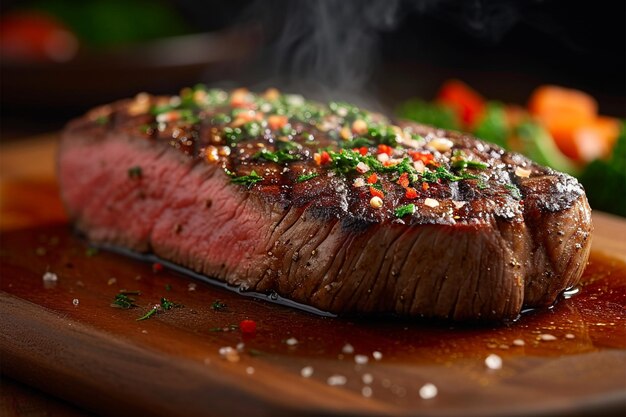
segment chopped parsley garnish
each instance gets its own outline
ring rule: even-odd
[[[396,208],[394,212],[395,216],[399,218],[401,218],[407,215],[414,214],[416,210],[416,209],[415,205],[411,203],[412,204],[407,204]]]
[[[167,299],[163,297],[162,296],[160,304],[163,310],[169,310],[173,308],[177,308],[182,306],[180,305],[170,301]]]
[[[143,176],[142,169],[140,166],[135,166],[128,169],[128,177],[132,179],[139,179]]]
[[[311,173],[309,174],[303,174],[297,177],[296,181],[299,183],[307,181],[320,175],[317,173]]]
[[[246,185],[244,186],[250,187],[254,185],[259,182],[263,181],[264,179],[263,177],[259,175],[253,170],[249,175],[242,176],[238,177],[233,177],[231,181],[234,183],[239,184]]]
[[[458,169],[459,170],[463,170],[467,168],[478,169],[487,169],[488,165],[482,162],[470,160],[462,159],[458,159],[451,163],[452,168]]]
[[[216,300],[212,303],[211,308],[216,311],[221,311],[225,309],[226,309],[227,305],[219,300]]]
[[[368,147],[368,148],[374,145],[374,143],[372,140],[362,137],[358,137],[352,140],[346,141],[345,141],[340,144],[342,148],[349,149],[359,148],[364,147]]]
[[[174,308],[182,307],[182,305],[172,302],[165,298],[161,298],[160,304],[154,305],[145,315],[138,318],[137,321],[142,321],[148,319],[160,311],[165,311],[170,310]]]
[[[148,319],[154,315],[155,314],[156,314],[158,309],[154,307],[153,307],[143,316],[140,317],[135,320],[138,321],[142,321]]]
[[[296,161],[301,160],[301,155],[297,154],[292,154],[285,150],[281,150],[274,152],[269,151],[265,150],[260,151],[253,155],[252,159],[261,159],[277,163],[287,163]]]
[[[115,297],[112,303],[111,302],[111,307],[119,308],[124,309],[129,309],[137,306],[135,303],[135,299],[131,297],[124,293],[120,293],[115,296]]]
[[[522,199],[522,196],[520,191],[518,187],[513,184],[504,184],[505,187],[515,199],[520,200]]]
[[[109,121],[109,117],[107,116],[100,116],[95,119],[96,124],[101,125],[101,126],[106,125]]]

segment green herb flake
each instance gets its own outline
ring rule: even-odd
[[[99,253],[99,249],[95,247],[88,247],[85,251],[85,255],[88,257],[92,257],[98,254]]]
[[[311,179],[319,176],[319,174],[317,173],[312,173],[308,174],[303,174],[297,177],[296,181],[299,183],[307,181]]]
[[[156,307],[152,307],[144,316],[142,316],[136,319],[136,321],[142,321],[150,318],[151,317],[156,314],[158,309]]]
[[[165,310],[169,310],[173,308],[178,308],[183,306],[180,304],[175,303],[163,297],[162,296],[160,303],[162,309]]]
[[[109,121],[109,117],[107,116],[99,116],[95,119],[95,123],[101,126],[106,125]]]
[[[128,169],[128,177],[132,179],[138,179],[142,178],[143,172],[142,173],[142,168],[139,166],[135,166]]]
[[[216,311],[221,311],[225,309],[226,309],[227,305],[219,300],[216,300],[212,303],[211,308]]]
[[[461,170],[468,169],[466,168],[477,169],[486,169],[488,168],[488,164],[482,162],[470,160],[460,159],[458,159],[453,162],[451,166],[456,169]]]
[[[238,177],[235,177],[231,180],[233,183],[245,185],[245,186],[250,187],[254,185],[259,182],[263,181],[264,179],[263,177],[259,175],[253,170],[249,175],[242,176]]]
[[[522,198],[521,192],[520,191],[518,187],[513,184],[504,184],[505,187],[516,200],[521,200]]]
[[[260,151],[253,155],[252,159],[261,159],[277,163],[285,163],[297,161],[301,159],[301,156],[298,154],[292,154],[285,150],[281,150],[274,152],[269,151],[265,150]]]
[[[394,212],[396,217],[401,218],[407,215],[411,215],[415,213],[417,207],[413,204],[407,204],[396,208]]]
[[[111,307],[125,309],[129,309],[137,306],[135,303],[135,299],[123,293],[118,293],[115,297],[112,303],[111,302]]]

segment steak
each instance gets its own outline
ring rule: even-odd
[[[573,177],[536,164],[525,157],[466,135],[405,122],[393,126],[385,117],[339,101],[324,105],[273,90],[257,95],[242,89],[228,92],[198,86],[171,97],[157,97],[144,94],[95,109],[68,124],[63,133],[58,162],[62,198],[76,227],[94,243],[113,245],[155,255],[242,289],[279,295],[332,313],[380,313],[459,320],[499,320],[516,318],[522,309],[552,305],[562,291],[578,283],[590,253],[591,218],[584,189]]]

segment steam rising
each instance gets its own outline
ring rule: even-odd
[[[528,4],[528,0],[362,0],[358,1],[346,0],[259,0],[248,10],[247,17],[260,23],[269,42],[259,66],[253,69],[257,72],[267,71],[265,78],[267,84],[276,84],[326,97],[341,96],[363,97],[369,79],[379,60],[380,39],[383,32],[395,30],[408,14],[424,15],[441,23],[441,30],[446,30],[451,26],[459,27],[474,37],[493,42],[497,41],[520,19],[522,6]],[[536,3],[541,0],[529,0]]]

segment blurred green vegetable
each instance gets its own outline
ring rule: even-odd
[[[412,99],[403,103],[398,107],[396,112],[400,118],[416,121],[425,124],[445,129],[456,130],[460,130],[460,124],[453,109],[439,104],[426,102],[420,99]]]
[[[590,204],[593,208],[620,215],[626,217],[626,120],[622,120],[621,123],[620,135],[617,140],[610,160],[596,160],[590,163],[579,178],[581,182],[585,187]]]
[[[46,12],[60,20],[73,30],[81,42],[91,46],[107,46],[137,42],[188,33],[188,28],[179,13],[167,2],[156,0],[96,0],[84,1],[62,0],[40,0],[29,3],[29,9]]]
[[[579,173],[579,169],[559,150],[549,132],[540,124],[529,120],[522,123],[515,128],[515,135],[521,142],[521,146],[523,153],[538,164],[548,166],[556,170],[568,173],[575,176]]]
[[[503,104],[496,102],[489,102],[486,107],[483,115],[473,132],[478,138],[494,143],[504,148],[507,148],[507,140],[510,134],[509,128],[507,123],[505,110]]]

